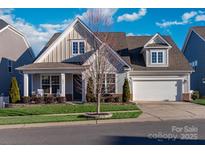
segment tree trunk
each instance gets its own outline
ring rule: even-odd
[[[100,96],[101,96],[99,92],[97,95],[98,96],[97,99],[97,112],[99,115],[100,111]]]

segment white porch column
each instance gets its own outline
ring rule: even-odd
[[[191,90],[190,85],[190,75],[189,73],[187,78],[188,78],[187,82],[188,80],[187,87],[188,93],[190,93],[190,88]]]
[[[61,73],[61,96],[64,97],[65,97],[65,73]]]
[[[29,82],[28,84],[29,81],[28,74],[24,74],[24,96],[29,96]]]

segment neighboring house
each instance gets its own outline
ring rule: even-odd
[[[196,27],[192,27],[189,31],[183,47],[183,52],[185,56],[188,60],[191,66],[193,67],[194,71],[191,76],[191,90],[197,90],[200,92],[201,96],[205,96],[205,26],[198,26]]]
[[[43,89],[44,93],[53,94],[60,92],[61,96],[65,96],[69,99],[76,100],[85,101],[87,81],[85,75],[86,70],[90,67],[88,62],[97,51],[93,51],[93,43],[91,38],[95,38],[96,42],[108,49],[110,54],[108,60],[108,61],[113,67],[113,72],[105,75],[104,87],[108,93],[119,95],[121,95],[124,81],[126,77],[129,79],[133,101],[143,100],[146,101],[162,101],[166,100],[173,101],[183,100],[183,93],[189,93],[190,74],[192,70],[187,60],[170,37],[157,34],[153,36],[126,36],[126,34],[122,32],[102,32],[94,33],[78,18],[62,33],[58,33],[53,36],[37,57],[33,64],[28,65],[18,68],[18,70],[22,70],[24,74],[24,80],[25,84],[24,91],[24,96],[29,96],[28,85],[28,76],[30,73],[33,77],[32,86],[32,91],[38,91],[38,89]],[[80,86],[81,90],[77,89],[78,85],[75,81],[76,78],[80,78],[82,82]],[[112,86],[107,84],[107,80],[112,78],[113,83],[112,83],[113,90],[108,88]],[[103,35],[109,34],[107,40]],[[113,61],[118,62],[117,66]]]
[[[26,39],[23,34],[18,31],[17,29],[10,25],[6,22],[4,20],[0,19],[0,95],[7,96],[9,95],[9,90],[12,76],[17,78],[21,94],[23,94],[23,73],[20,71],[14,69],[21,66],[32,63],[34,59],[34,55],[32,50]]]

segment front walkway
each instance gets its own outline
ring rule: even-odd
[[[195,104],[186,102],[137,102],[138,106],[143,112],[143,113],[138,119],[138,120],[143,121],[155,121],[162,120],[160,121],[170,120],[174,120],[193,119],[205,119],[205,106]]]

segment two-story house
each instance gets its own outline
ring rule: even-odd
[[[0,19],[0,95],[7,96],[9,95],[9,90],[11,82],[11,77],[16,77],[18,82],[21,94],[23,94],[23,74],[21,71],[14,69],[21,66],[24,65],[32,63],[35,57],[31,48],[24,35],[11,25],[4,21],[4,20]]]
[[[196,27],[192,27],[189,31],[184,44],[183,48],[183,52],[185,56],[188,60],[191,66],[193,67],[194,71],[191,75],[191,90],[195,90],[199,91],[201,96],[205,96],[205,51],[205,26],[198,26]]]
[[[184,56],[180,51],[170,36],[163,36],[157,33],[155,36],[128,36],[123,32],[92,32],[90,28],[78,18],[77,18],[61,33],[54,34],[47,44],[39,54],[33,64],[23,66],[19,68],[24,74],[24,97],[29,95],[29,87],[28,74],[32,75],[32,91],[36,91],[39,89],[43,89],[44,93],[53,94],[60,92],[61,96],[69,98],[73,100],[79,100],[86,101],[86,94],[87,78],[85,78],[85,72],[90,66],[88,62],[95,58],[91,57],[97,52],[94,49],[93,37],[99,45],[106,48],[109,53],[108,62],[114,67],[113,71],[106,74],[103,83],[107,93],[109,93],[121,95],[125,77],[129,79],[133,101],[178,101],[183,99],[183,94],[189,93],[190,89],[190,74],[192,70],[188,62]],[[78,85],[75,81],[76,77],[81,79],[81,91],[77,90]],[[105,39],[104,35],[108,34],[109,38]],[[107,80],[111,80],[113,82],[108,84]]]

